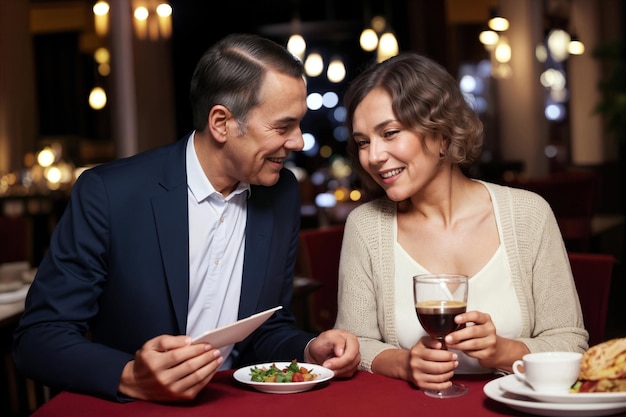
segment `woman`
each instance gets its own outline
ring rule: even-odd
[[[348,145],[356,171],[361,175],[364,187],[375,199],[351,211],[346,223],[339,273],[339,308],[336,326],[359,335],[361,350],[361,369],[409,381],[424,389],[444,389],[450,386],[453,373],[481,373],[511,370],[512,363],[528,352],[557,350],[583,352],[587,347],[587,334],[565,247],[553,213],[545,200],[533,193],[472,179],[464,172],[478,158],[482,144],[482,126],[478,117],[465,100],[452,76],[432,60],[414,53],[404,53],[368,69],[353,81],[346,95],[347,123],[352,137]],[[448,351],[440,349],[442,344],[427,336],[416,316],[412,295],[412,276],[428,272],[460,273],[471,277],[467,312],[456,317],[455,322],[468,324],[445,338]]]

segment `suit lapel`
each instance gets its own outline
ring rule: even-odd
[[[256,187],[252,187],[247,209],[246,239],[242,285],[239,309],[239,318],[244,318],[256,312],[260,294],[266,278],[267,268],[267,263],[270,258],[269,250],[274,220],[269,202],[263,198],[263,191]]]
[[[185,335],[188,309],[189,287],[189,247],[188,206],[185,151],[187,140],[180,140],[165,166],[163,179],[159,182],[164,192],[152,198],[152,205],[164,269],[177,322],[181,333]]]

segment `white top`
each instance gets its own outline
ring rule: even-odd
[[[522,318],[518,300],[512,280],[512,276],[504,245],[502,242],[489,261],[477,274],[469,278],[467,311],[476,310],[490,314],[495,325],[498,335],[508,338],[515,339],[519,338],[522,325]],[[427,335],[417,318],[413,297],[412,276],[430,272],[414,260],[402,247],[397,241],[397,220],[396,218],[394,246],[394,258],[396,266],[395,283],[395,315],[399,346],[409,349],[422,337]],[[459,358],[459,366],[454,373],[480,373],[493,372],[493,370],[480,366],[477,360],[457,351]],[[497,207],[493,207],[500,236],[500,241],[503,242],[500,223]]]
[[[194,338],[208,331],[237,321],[242,278],[245,243],[245,233],[249,184],[239,184],[238,188],[226,198],[216,191],[203,172],[194,147],[194,134],[188,141],[186,152],[189,222],[189,299],[187,325],[187,335]],[[225,360],[220,369],[229,369],[232,362],[229,357],[233,344],[220,349]]]

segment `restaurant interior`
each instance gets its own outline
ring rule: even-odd
[[[17,374],[11,359],[11,334],[23,305],[23,299],[1,298],[11,291],[10,281],[29,279],[46,252],[48,241],[78,175],[90,167],[173,142],[190,132],[189,82],[197,60],[209,45],[231,32],[255,32],[285,45],[306,64],[309,111],[302,124],[306,148],[290,156],[286,165],[296,174],[302,189],[302,237],[294,291],[299,325],[320,331],[334,324],[338,255],[345,217],[364,199],[345,150],[347,135],[343,122],[342,94],[351,80],[363,67],[409,49],[432,57],[452,73],[485,124],[484,151],[471,174],[477,178],[537,191],[551,203],[564,238],[579,291],[594,292],[593,299],[582,301],[584,314],[597,323],[596,341],[626,336],[624,241],[626,142],[626,83],[626,6],[619,0],[241,0],[226,2],[176,0],[0,0],[0,303],[0,415],[27,416],[47,398],[46,390]]]

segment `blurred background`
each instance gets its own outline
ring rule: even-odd
[[[293,154],[287,164],[299,178],[302,191],[302,229],[341,225],[348,213],[365,199],[345,153],[347,133],[344,127],[343,91],[364,67],[408,49],[430,56],[450,71],[485,124],[485,147],[472,175],[482,179],[532,189],[546,197],[554,209],[569,250],[604,252],[623,260],[624,179],[626,144],[625,5],[619,0],[239,0],[224,2],[180,0],[0,0],[0,217],[26,222],[26,254],[12,254],[36,267],[45,253],[51,232],[64,209],[71,186],[81,171],[91,166],[173,142],[191,132],[189,84],[196,62],[211,44],[231,32],[255,32],[285,45],[306,64],[309,111],[302,124],[306,149]],[[21,247],[5,230],[0,249],[0,263]]]
[[[179,0],[0,0],[0,217],[26,221],[26,259],[36,268],[46,250],[50,234],[63,210],[75,178],[91,166],[173,142],[192,131],[188,91],[194,66],[207,47],[230,32],[250,32],[264,35],[288,47],[306,64],[309,112],[302,124],[306,149],[293,154],[287,163],[302,183],[302,229],[340,225],[350,211],[364,199],[345,152],[346,136],[342,98],[348,84],[365,66],[410,49],[432,57],[448,69],[486,125],[485,147],[472,175],[487,180],[532,189],[544,195],[554,208],[569,250],[605,252],[623,260],[624,160],[626,137],[625,8],[621,0],[237,0],[226,2]],[[16,250],[15,236],[4,231],[0,256]]]
[[[49,232],[62,211],[74,179],[87,167],[175,141],[190,132],[189,82],[197,60],[209,45],[230,32],[255,32],[299,49],[292,51],[307,64],[310,110],[304,121],[305,150],[292,155],[289,165],[301,180],[303,197],[303,228],[339,223],[363,197],[346,158],[342,95],[351,79],[365,66],[403,50],[414,50],[434,58],[456,76],[465,94],[486,124],[485,149],[473,175],[484,179],[518,185],[556,175],[587,174],[594,176],[591,196],[579,195],[579,199],[592,201],[593,214],[606,214],[600,227],[614,226],[623,214],[624,164],[620,164],[626,135],[624,119],[624,4],[618,0],[247,0],[224,2],[180,0],[32,0],[28,1],[0,0],[0,215],[8,216],[29,215],[36,230],[30,259],[36,266],[45,250]],[[581,194],[584,187],[573,186]]]

